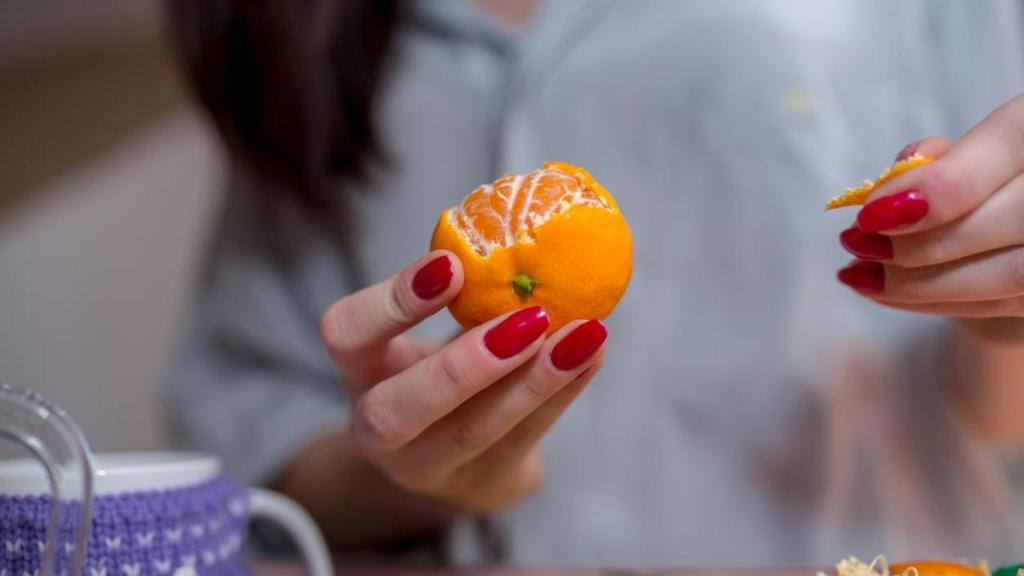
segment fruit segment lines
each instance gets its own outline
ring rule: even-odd
[[[596,207],[611,211],[611,207],[602,197],[580,183],[576,177],[559,169],[545,168],[523,175],[506,175],[493,183],[480,186],[467,196],[461,204],[447,211],[449,222],[461,233],[479,255],[486,257],[497,247],[509,247],[521,240],[531,243],[534,239],[534,230],[556,216],[577,205]]]

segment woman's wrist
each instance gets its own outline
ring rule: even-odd
[[[304,506],[318,523],[333,548],[347,552],[365,552],[430,540],[462,513],[453,506],[439,500],[406,492],[397,487],[375,466],[357,454],[346,430],[340,429],[312,442],[299,453],[274,484],[275,488],[288,495]]]

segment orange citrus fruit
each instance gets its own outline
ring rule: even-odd
[[[603,318],[610,314],[626,290],[632,272],[632,246],[630,230],[613,197],[584,169],[564,163],[546,162],[541,169],[522,175],[508,175],[474,190],[457,206],[442,212],[432,238],[431,249],[449,249],[461,259],[465,274],[464,286],[449,308],[456,321],[468,328],[515,309],[537,305],[544,306],[550,319],[549,334],[573,319]]]
[[[912,568],[916,569],[918,576],[984,576],[983,572],[977,568],[963,564],[950,562],[938,561],[919,561],[894,564],[890,567],[890,574],[897,576],[905,576]]]
[[[903,173],[931,162],[933,158],[915,154],[890,166],[874,181],[866,180],[857,186],[848,188],[839,196],[834,197],[827,202],[826,210],[855,205],[862,205],[872,192],[893,178]]]

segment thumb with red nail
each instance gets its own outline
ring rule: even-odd
[[[372,505],[377,515],[367,515],[359,537],[389,538],[416,528],[436,527],[464,513],[491,511],[516,502],[539,487],[544,471],[538,443],[601,367],[608,332],[600,320],[574,320],[550,336],[545,336],[550,323],[546,310],[538,306],[512,311],[471,329],[447,343],[427,343],[407,335],[407,330],[446,307],[458,294],[464,281],[463,268],[454,253],[438,249],[386,280],[337,300],[322,316],[319,327],[322,343],[337,369],[352,407],[348,427],[332,445],[330,460],[346,467],[358,494],[378,494]],[[316,480],[308,478],[294,486],[301,496]],[[349,507],[370,507],[361,496]]]

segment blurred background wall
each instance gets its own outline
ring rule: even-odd
[[[152,449],[166,444],[155,392],[159,369],[182,318],[198,263],[198,254],[219,202],[222,177],[221,153],[205,120],[189,106],[164,35],[161,4],[156,0],[7,0],[0,8],[0,381],[37,390],[71,411],[98,450]]]

